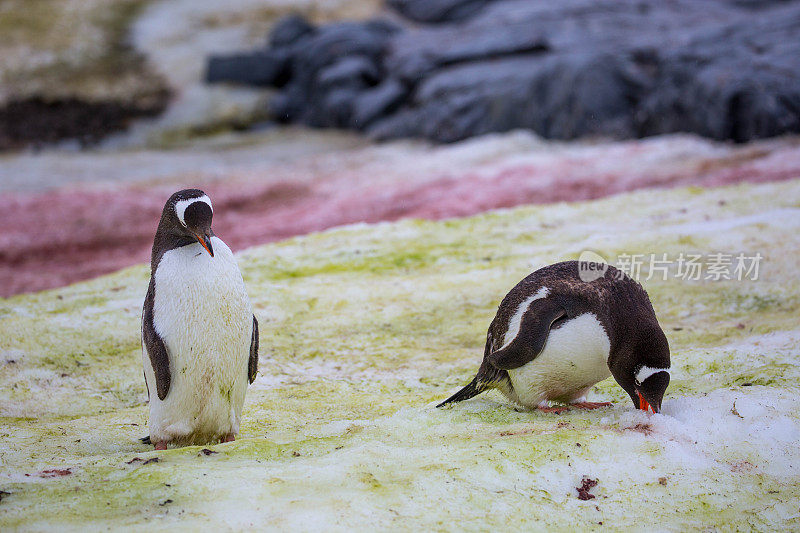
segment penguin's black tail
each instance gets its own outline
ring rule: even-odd
[[[143,444],[147,444],[148,445],[152,444],[150,436],[149,435],[139,439]]]
[[[486,389],[491,387],[490,383],[483,379],[479,379],[477,375],[471,382],[447,399],[436,406],[438,408],[442,407],[448,404],[458,402],[469,399],[485,391]]]

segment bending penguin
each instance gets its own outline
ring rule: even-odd
[[[241,413],[247,386],[255,379],[258,360],[258,327],[237,262],[228,246],[214,234],[211,228],[213,209],[209,197],[199,189],[188,189],[174,193],[164,206],[152,249],[150,282],[144,304],[142,321],[143,365],[149,400],[149,436],[141,440],[155,444],[155,450],[165,450],[168,444],[183,445],[233,441],[239,430]]]
[[[670,356],[668,342],[658,322],[647,294],[640,284],[612,266],[595,263],[568,261],[544,267],[532,273],[515,286],[502,301],[488,331],[483,361],[473,381],[436,407],[471,398],[490,388],[498,389],[511,400],[528,408],[559,412],[566,407],[548,407],[549,400],[585,408],[598,408],[611,403],[587,403],[584,396],[593,385],[611,375],[631,398],[636,408],[659,412],[664,394],[670,379]]]

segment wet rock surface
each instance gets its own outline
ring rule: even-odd
[[[265,49],[235,56],[213,56],[208,61],[207,81],[225,81],[280,88],[271,103],[271,112],[277,120],[321,127],[349,128],[367,132],[376,138],[421,137],[447,143],[483,133],[528,128],[547,138],[568,139],[589,136],[628,138],[683,131],[721,140],[745,141],[800,131],[800,1],[678,0],[669,3],[655,0],[570,0],[558,3],[526,0],[387,0],[388,7],[395,9],[390,22],[379,20],[356,23],[338,23],[314,27],[296,15],[277,24]]]

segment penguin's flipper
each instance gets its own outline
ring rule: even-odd
[[[142,338],[146,348],[154,373],[156,381],[156,389],[159,399],[163,401],[166,397],[170,389],[171,377],[168,352],[162,338],[155,330],[153,319],[153,306],[155,289],[153,279],[151,279],[144,305],[142,324]]]
[[[254,314],[253,316],[253,325],[250,350],[250,354],[248,364],[248,381],[252,384],[256,377],[258,362],[259,334],[258,323]]]
[[[488,355],[486,359],[491,365],[499,369],[508,370],[519,368],[536,358],[543,349],[547,341],[552,324],[559,319],[567,316],[567,311],[562,303],[552,298],[542,298],[533,301],[523,315],[520,323],[519,332],[513,340],[498,350]]]

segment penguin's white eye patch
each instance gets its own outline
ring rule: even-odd
[[[661,372],[665,372],[670,373],[670,368],[654,368],[646,366],[642,366],[640,370],[638,371],[634,377],[636,386],[639,386],[648,378],[654,374]]]
[[[175,209],[176,215],[178,219],[182,225],[186,226],[185,218],[184,218],[186,209],[192,204],[196,202],[203,202],[207,204],[213,213],[213,208],[210,199],[207,195],[202,195],[204,196],[179,201],[175,203]]]

